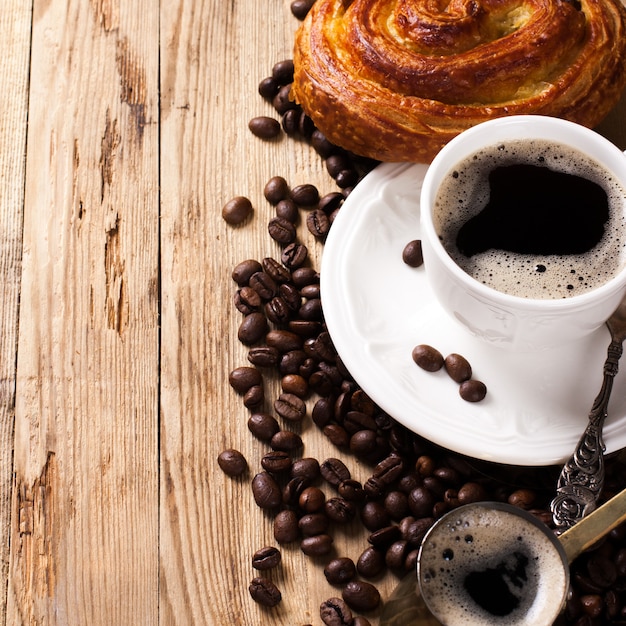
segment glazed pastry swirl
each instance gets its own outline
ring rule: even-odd
[[[297,33],[294,54],[295,74],[292,94],[324,134],[335,143],[358,154],[385,161],[409,161],[428,162],[444,144],[461,131],[487,119],[512,114],[543,114],[566,118],[591,127],[597,124],[617,102],[626,81],[626,11],[619,0],[555,0],[338,0],[318,0]]]

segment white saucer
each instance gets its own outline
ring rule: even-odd
[[[427,165],[382,164],[364,178],[346,200],[327,238],[321,266],[321,289],[325,317],[331,337],[345,365],[365,392],[386,412],[413,431],[442,446],[479,459],[508,464],[536,466],[559,464],[570,456],[586,424],[589,411],[601,387],[603,365],[610,339],[605,327],[580,342],[554,350],[537,353],[517,353],[487,344],[471,335],[439,307],[426,277],[424,267],[411,268],[402,261],[402,251],[409,241],[420,238],[419,195]],[[444,356],[455,351],[470,360],[476,378],[482,380],[488,387],[487,397],[479,403],[468,403],[458,396],[458,387],[443,370],[430,374],[412,362],[412,347],[425,343],[436,347]],[[626,446],[626,372],[619,372],[615,381],[604,432],[608,454]]]

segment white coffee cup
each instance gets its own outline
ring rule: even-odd
[[[548,141],[569,147],[592,158],[611,174],[626,190],[626,155],[608,140],[590,129],[561,119],[533,115],[529,116],[511,116],[488,121],[469,129],[452,140],[438,153],[426,173],[421,192],[421,221],[423,254],[426,271],[433,290],[443,308],[474,335],[496,345],[517,350],[538,350],[554,347],[579,339],[600,328],[618,305],[626,292],[626,266],[620,269],[611,279],[594,289],[565,298],[553,299],[535,299],[508,294],[488,286],[473,278],[456,264],[442,245],[433,221],[433,211],[438,190],[444,177],[460,162],[483,148],[509,141],[537,140]],[[626,197],[622,207],[626,213]]]

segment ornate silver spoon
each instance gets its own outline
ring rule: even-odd
[[[595,508],[604,483],[604,452],[605,448],[602,432],[614,379],[618,371],[618,363],[623,351],[623,343],[626,338],[626,298],[606,322],[611,336],[611,340],[604,365],[604,374],[602,386],[594,402],[589,415],[588,424],[579,441],[573,454],[565,464],[557,482],[557,494],[550,505],[557,534],[567,530]]]

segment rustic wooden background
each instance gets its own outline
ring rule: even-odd
[[[227,383],[228,372],[246,361],[246,351],[235,338],[240,315],[232,308],[231,268],[241,260],[277,254],[266,230],[269,209],[262,196],[264,183],[277,173],[293,184],[312,182],[323,192],[336,190],[317,155],[304,144],[285,139],[269,143],[253,138],[246,126],[251,116],[273,113],[256,88],[277,61],[290,57],[296,21],[286,0],[167,0],[33,0],[5,0],[0,16],[0,532],[0,623],[90,625],[319,624],[319,603],[337,592],[325,581],[321,565],[293,549],[283,550],[283,564],[274,577],[285,597],[279,608],[267,612],[253,603],[248,594],[252,552],[273,540],[271,520],[254,505],[247,479],[229,480],[217,469],[216,456],[227,446],[241,449],[254,470],[265,448],[247,432],[247,411]],[[241,228],[228,227],[221,218],[221,207],[232,195],[248,195],[256,209],[252,220]],[[626,149],[623,102],[601,129]],[[307,455],[326,458],[332,451],[313,427],[304,432]],[[357,558],[364,538],[356,531],[336,538],[338,552]],[[386,596],[397,582],[391,575],[379,583]]]

